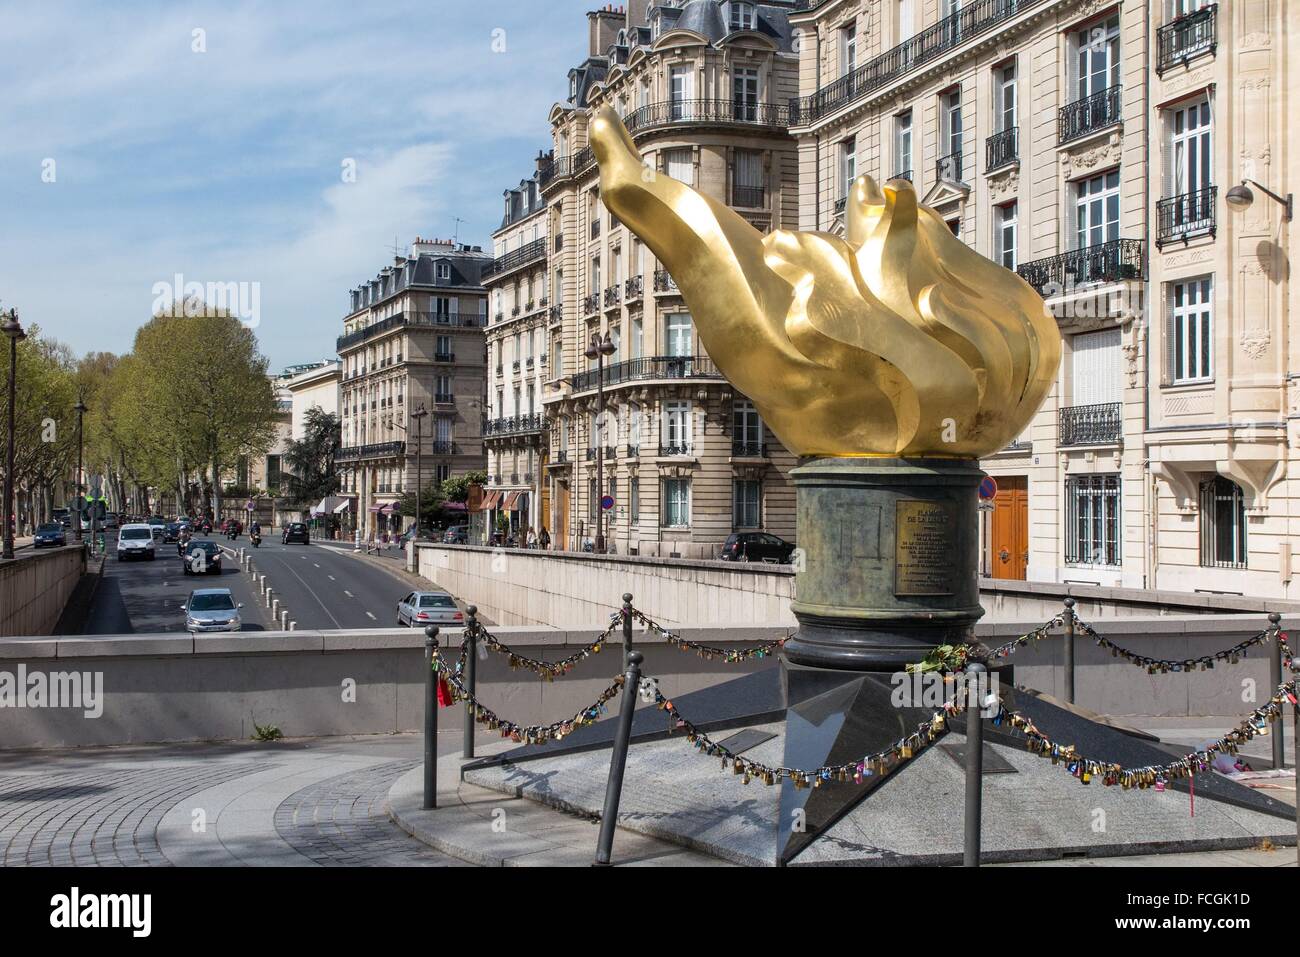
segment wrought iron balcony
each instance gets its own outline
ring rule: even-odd
[[[435,352],[434,357],[435,361],[438,362],[450,363],[455,361],[455,354],[452,352]]]
[[[600,293],[594,293],[585,297],[582,302],[582,313],[584,316],[593,314],[599,311],[600,307]]]
[[[962,182],[963,168],[962,155],[959,151],[940,157],[936,162],[936,178],[948,180],[954,182]]]
[[[441,404],[447,404],[454,403],[455,399],[453,393],[440,393],[435,393],[435,402]],[[401,397],[399,396],[397,401],[401,402]]]
[[[590,224],[590,238],[595,239],[599,237],[601,233],[601,225],[599,219],[594,219]]]
[[[758,186],[732,185],[732,206],[747,208],[764,208],[766,204],[766,187]]]
[[[548,429],[548,421],[542,413],[530,413],[484,421],[483,432],[485,437],[532,434],[539,433]]]
[[[639,298],[643,293],[643,275],[637,275],[626,280],[624,284],[624,298],[630,302],[635,298]]]
[[[1146,259],[1144,241],[1132,239],[1119,239],[1108,242],[1024,263],[1017,267],[1017,273],[1043,296],[1057,296],[1070,291],[1072,287],[1092,283],[1112,282],[1144,279],[1146,271]]]
[[[791,100],[789,123],[793,126],[810,124],[866,96],[910,72],[945,55],[960,45],[989,32],[1022,12],[1042,5],[1047,0],[976,0],[926,29],[810,95]]]
[[[639,458],[639,443],[636,444],[630,443],[626,447],[626,455],[630,458]]]
[[[621,300],[620,291],[620,287],[616,284],[605,289],[603,294],[604,306],[610,308],[619,305]]]
[[[519,316],[521,312],[521,308],[518,304],[512,307],[511,314],[512,318]]]
[[[617,452],[615,447],[609,446],[605,446],[605,460],[612,460],[616,459]]]
[[[1118,444],[1122,434],[1121,402],[1114,402],[1082,406],[1062,407],[1058,412],[1058,445],[1063,446]]]
[[[510,484],[515,485],[520,483],[520,478],[519,473],[510,473]]]
[[[901,179],[909,182],[913,181],[913,169],[907,169],[894,174],[891,178],[894,179]]]
[[[1184,15],[1159,28],[1157,34],[1158,44],[1157,72],[1162,73],[1174,65],[1185,63],[1191,59],[1204,53],[1214,54],[1217,46],[1217,16],[1218,4],[1212,4]]]
[[[484,266],[480,275],[482,280],[503,275],[546,258],[547,253],[546,241],[544,237],[530,242],[519,248],[493,260],[493,262]]]
[[[569,460],[568,455],[568,451],[565,449],[561,449],[556,452],[555,462],[561,464],[568,463]]]
[[[548,316],[550,324],[563,321],[563,303],[556,303],[550,307]]]
[[[1160,200],[1157,204],[1157,246],[1161,247],[1166,243],[1180,240],[1185,243],[1193,236],[1207,233],[1213,237],[1216,232],[1216,204],[1217,187],[1211,186],[1196,191]]]
[[[630,359],[605,366],[603,383],[606,387],[632,381],[660,379],[719,379],[723,378],[713,361],[705,357],[680,356],[659,356]],[[581,392],[596,388],[598,370],[590,370],[571,377],[574,392]]]
[[[587,461],[594,461],[597,457],[597,449],[592,447],[587,447],[585,457]]]
[[[765,443],[761,442],[750,442],[733,440],[732,447],[732,455],[736,457],[748,457],[757,458],[766,457],[767,453]]]
[[[669,444],[669,445],[659,445],[659,456],[687,456],[692,454],[692,450],[690,444]]]
[[[1061,107],[1059,114],[1059,128],[1058,143],[1064,144],[1119,123],[1122,118],[1122,86],[1116,85]]]
[[[993,171],[1018,161],[1018,127],[1009,127],[990,136],[986,141],[986,171]]]
[[[653,129],[684,124],[743,124],[783,129],[789,126],[789,112],[786,106],[770,103],[760,103],[740,98],[728,100],[714,99],[680,99],[648,104],[630,112],[624,119],[625,126],[634,136]]]
[[[594,151],[589,147],[584,147],[571,155],[557,158],[552,157],[539,168],[538,175],[539,188],[544,189],[559,182],[582,173],[594,163]]]
[[[517,359],[512,361],[512,372],[517,373],[520,371],[521,365],[520,360]]]
[[[431,451],[435,454],[451,454],[455,452],[455,444],[451,441],[434,441],[431,445]]]
[[[495,372],[497,377],[504,377],[504,366],[499,363],[496,367]]]
[[[407,328],[448,326],[479,327],[486,326],[488,318],[486,313],[454,312],[408,312],[404,311],[374,322],[369,325],[340,337],[336,338],[336,352],[340,352],[393,330]]]
[[[847,197],[840,197],[834,201],[833,213],[838,216],[845,213],[847,202]]]
[[[335,455],[335,462],[354,461],[402,456],[405,452],[405,442],[399,441],[340,448]]]
[[[654,290],[656,293],[661,292],[678,292],[678,287],[674,278],[665,270],[657,270],[654,275]]]

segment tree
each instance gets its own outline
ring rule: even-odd
[[[436,485],[428,485],[423,490],[420,502],[420,516],[423,522],[428,522],[441,507],[446,498],[442,488]],[[415,495],[413,491],[409,491],[399,500],[397,510],[399,514],[405,517],[414,517],[416,513],[415,506]]]
[[[305,508],[336,492],[340,485],[340,479],[335,470],[335,456],[341,444],[341,424],[338,416],[313,406],[304,415],[304,439],[287,441],[283,460],[288,469],[283,481],[284,496],[292,507]]]
[[[477,484],[481,486],[487,483],[487,472],[479,470],[470,472],[460,476],[452,477],[443,480],[441,487],[443,495],[447,501],[465,503],[468,498],[470,485]]]

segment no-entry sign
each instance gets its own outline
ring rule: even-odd
[[[979,488],[979,498],[984,501],[990,501],[995,498],[998,490],[997,484],[994,478],[990,476],[986,476],[981,482]]]

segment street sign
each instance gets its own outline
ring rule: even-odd
[[[246,511],[251,512],[255,510],[255,506],[254,502],[250,500],[246,503],[245,508]]]
[[[996,496],[998,489],[997,483],[994,478],[990,476],[986,476],[981,482],[979,488],[979,498],[983,501],[992,501]]]
[[[601,505],[602,509],[607,510],[612,509],[615,503],[615,499],[609,495],[604,495],[601,500]]]

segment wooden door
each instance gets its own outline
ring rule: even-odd
[[[1028,509],[1027,476],[997,476],[998,490],[994,503],[991,537],[991,561],[992,577],[997,579],[1025,580],[1027,572],[1028,550]]]

